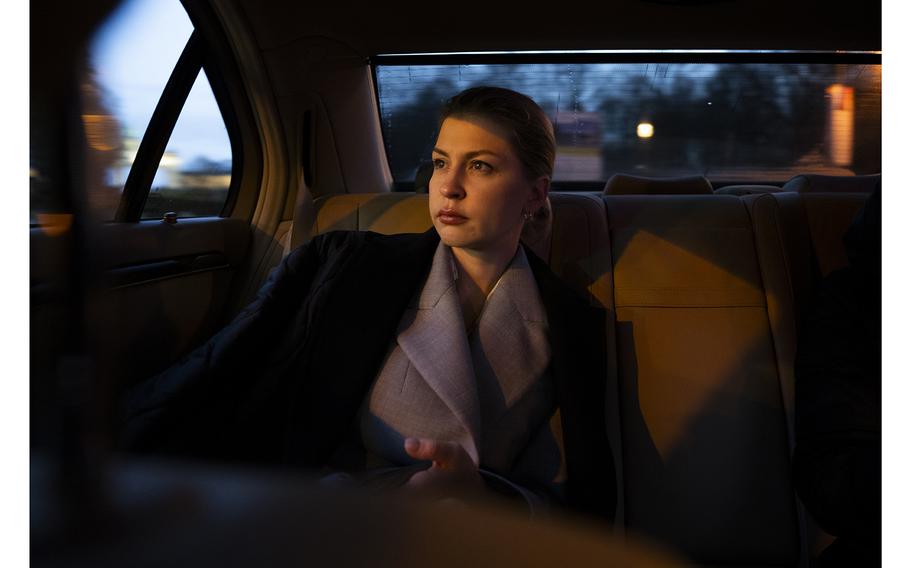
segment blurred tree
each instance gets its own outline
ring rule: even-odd
[[[81,101],[81,116],[86,143],[86,170],[95,174],[93,178],[86,181],[86,189],[87,202],[94,216],[106,221],[113,219],[120,200],[123,187],[114,181],[114,173],[121,160],[124,148],[124,129],[114,112],[117,102],[114,96],[104,88],[98,79],[96,70],[87,64],[87,69],[82,78],[80,86]]]
[[[602,152],[606,166],[605,177],[618,171],[657,175],[672,175],[734,171],[750,165],[755,166],[755,174],[761,176],[762,167],[772,170],[792,166],[803,156],[821,149],[824,139],[826,110],[825,87],[833,81],[831,66],[794,65],[751,65],[717,64],[713,75],[674,74],[657,88],[658,79],[643,73],[630,77],[601,99],[599,109],[603,116],[605,132]],[[640,140],[635,132],[638,122],[649,121],[654,125],[654,137]]]

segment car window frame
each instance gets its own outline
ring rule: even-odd
[[[248,135],[255,132],[255,123],[242,81],[224,32],[217,25],[217,18],[203,2],[183,0],[182,4],[194,28],[164,88],[137,150],[137,154],[131,166],[112,223],[131,223],[156,220],[141,217],[162,158],[185,103],[200,73],[204,73],[217,105],[231,148],[231,180],[225,200],[218,215],[204,215],[197,218],[242,216],[250,219],[258,197],[259,185],[256,181],[262,176],[262,160],[260,146]],[[250,196],[241,196],[241,187],[256,187]]]

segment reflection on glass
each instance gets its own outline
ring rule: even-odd
[[[383,133],[395,181],[412,181],[421,161],[428,159],[434,141],[437,111],[445,99],[466,88],[479,85],[495,85],[514,89],[533,97],[552,119],[558,143],[555,181],[604,181],[615,173],[663,176],[702,174],[718,182],[782,182],[799,173],[845,175],[878,173],[881,169],[881,65],[779,64],[673,64],[378,65],[377,73]]]

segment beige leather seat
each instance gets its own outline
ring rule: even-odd
[[[647,534],[676,548],[698,563],[734,566],[793,566],[799,561],[799,525],[789,471],[788,423],[768,316],[769,301],[756,255],[751,219],[738,196],[605,196],[613,257],[622,441],[624,452],[625,523],[629,532]]]
[[[424,232],[432,226],[428,211],[428,196],[409,193],[388,192],[369,194],[349,194],[317,198],[314,202],[316,210],[315,222],[312,229],[312,235],[338,230],[367,230],[385,234]]]

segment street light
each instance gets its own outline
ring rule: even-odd
[[[652,124],[648,122],[640,122],[637,127],[637,134],[639,138],[651,138],[654,132],[654,128]]]

